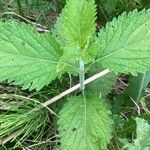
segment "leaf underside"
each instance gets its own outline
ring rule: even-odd
[[[97,61],[102,64],[105,68],[109,68],[115,72],[130,73],[136,76],[137,72],[143,72],[149,69],[150,67],[150,9],[146,10],[143,10],[139,12],[136,10],[133,11],[128,14],[124,13],[116,19],[116,18],[111,22],[107,24],[105,28],[101,29],[97,39],[96,38],[97,42],[101,45],[101,47],[98,52],[98,59]]]
[[[69,149],[76,150],[93,150],[106,149],[106,146],[109,141],[111,137],[111,127],[112,121],[110,117],[110,111],[108,110],[106,105],[103,100],[98,99],[91,96],[90,96],[86,99],[83,98],[83,96],[76,96],[68,99],[68,101],[60,112],[60,117],[58,122],[59,126],[59,131],[61,138],[61,149],[64,150],[71,150]],[[86,105],[85,103],[86,100]]]
[[[56,71],[56,66],[60,56],[59,50],[59,46],[55,40],[49,33],[47,34],[39,34],[34,27],[31,26],[23,23],[19,23],[12,21],[5,22],[5,23],[1,21],[0,24],[0,81],[2,81],[8,79],[9,82],[13,81],[15,85],[16,84],[22,85],[24,89],[29,88],[30,90],[35,89],[39,90],[44,86],[48,84],[58,76],[58,74]]]

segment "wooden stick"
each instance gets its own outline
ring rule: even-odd
[[[43,107],[46,107],[51,104],[57,101],[67,95],[71,93],[80,88],[81,84],[80,83],[71,88],[67,90],[52,98],[43,103],[41,103]],[[103,71],[97,74],[96,74],[93,76],[84,81],[84,85],[86,85],[96,80],[105,75],[109,73],[110,71],[111,70],[107,69]],[[0,139],[0,145],[2,145],[6,143],[16,137],[17,137],[17,136],[21,131],[20,129],[12,133],[5,138],[4,139]],[[30,98],[26,98],[22,96],[20,97],[23,98],[27,100],[33,100]],[[6,95],[3,95],[3,98],[6,98]],[[17,94],[16,98],[18,96]]]
[[[67,90],[52,98],[43,103],[41,103],[41,105],[46,107],[47,106],[57,101],[67,95],[79,89],[81,85],[80,83],[76,85],[71,88],[70,88]],[[107,69],[105,70],[104,70],[101,72],[97,74],[96,74],[84,81],[84,85],[86,85],[96,80],[105,75],[109,73],[110,71],[111,70]],[[18,95],[13,94],[11,95],[4,94],[0,94],[0,97],[4,99],[4,98],[8,98],[12,97],[17,98],[21,98],[27,100],[34,101],[36,101],[30,98]]]
[[[15,138],[16,136],[17,138],[17,135],[22,131],[20,129],[16,131],[9,135],[3,139],[0,139],[0,145],[4,145],[5,144],[9,141]]]
[[[67,95],[71,93],[80,88],[80,83],[67,90],[52,98],[43,103],[43,105],[47,106],[57,101]],[[107,69],[103,71],[97,74],[96,74],[93,76],[84,81],[84,85],[86,85],[92,82],[105,75],[109,73],[110,71],[111,70]]]

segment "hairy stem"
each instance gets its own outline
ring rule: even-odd
[[[82,92],[85,88],[84,81],[85,77],[84,68],[84,61],[80,60],[79,63],[79,71],[80,69],[79,76],[80,85],[80,89]]]

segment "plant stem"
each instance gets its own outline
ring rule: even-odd
[[[81,91],[84,91],[85,87],[84,82],[85,77],[84,68],[84,62],[85,61],[81,60],[79,62],[79,70],[80,70],[79,74],[80,88]]]

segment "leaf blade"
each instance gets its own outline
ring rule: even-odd
[[[107,108],[105,103],[103,101],[93,97],[92,96],[87,98],[86,105],[85,104],[82,96],[74,97],[72,97],[67,100],[69,100],[64,107],[60,112],[60,118],[58,122],[59,126],[59,131],[61,138],[61,145],[62,150],[68,150],[71,145],[72,150],[77,150],[75,149],[82,150],[91,150],[91,149],[95,150],[99,150],[100,148],[105,149],[107,144],[109,141],[111,137],[111,127],[112,121],[109,116],[110,116],[110,112]]]
[[[136,9],[128,14],[124,13],[116,19],[116,18],[110,23],[107,24],[106,27],[101,30],[97,39],[95,40],[101,44],[101,48],[99,51],[98,58],[98,62],[99,62],[105,67],[107,67],[116,72],[129,73],[136,75],[138,71],[139,72],[143,72],[149,69],[150,67],[150,60],[149,62],[150,56],[150,29],[149,31],[150,23],[150,10],[148,9],[149,10],[144,10],[140,12],[139,13]]]
[[[54,79],[59,75],[56,71],[57,62],[58,62],[61,54],[59,51],[59,46],[56,42],[54,38],[49,34],[44,34],[42,35],[37,32],[36,29],[30,26],[23,23],[19,23],[12,21],[8,22],[0,22],[0,81],[6,80],[7,79],[10,81],[14,81],[15,84],[18,84],[23,86],[24,89],[29,88],[30,90],[35,89],[39,90],[44,86],[48,84]]]
[[[71,43],[71,45],[76,45],[82,49],[87,43],[91,37],[95,34],[96,26],[95,22],[96,18],[95,16],[96,14],[95,4],[94,0],[89,0],[91,1],[85,0],[75,0],[77,1],[72,0],[68,0],[66,5],[62,12],[62,14],[58,18],[56,23],[54,27],[53,33],[57,38],[62,45],[66,45]]]
[[[125,142],[125,146],[124,147],[129,150],[132,149],[132,150],[141,149],[148,150],[150,146],[150,140],[149,136],[150,132],[150,126],[146,120],[139,118],[134,119],[136,120],[137,128],[136,127],[136,132],[137,136],[136,139],[134,139],[133,143],[131,143]]]
[[[99,97],[103,98],[101,99],[106,99],[107,95],[111,90],[115,84],[117,80],[117,75],[116,75],[112,72],[110,72],[110,73],[106,75],[102,78],[101,79],[97,79],[97,80],[88,85],[87,86],[85,90],[88,92],[98,96]],[[95,74],[103,70],[104,70],[103,67],[98,64],[96,64],[88,71],[88,75],[91,76],[94,74]]]

